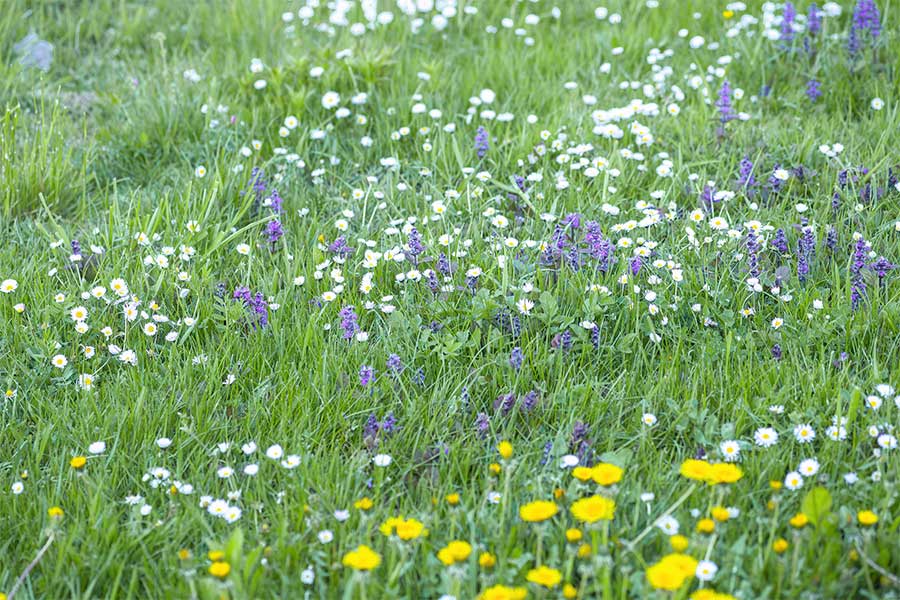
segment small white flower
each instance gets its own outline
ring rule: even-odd
[[[696,570],[696,577],[701,581],[711,581],[716,575],[718,568],[716,564],[710,561],[704,560],[698,563]]]
[[[315,580],[315,573],[312,566],[308,566],[305,570],[301,572],[300,580],[303,584],[307,585],[311,585]]]
[[[577,466],[579,462],[579,458],[576,456],[571,454],[567,454],[562,456],[560,460],[560,468],[564,469],[571,468]]]
[[[94,455],[101,454],[106,451],[106,443],[102,441],[98,441],[89,445],[88,449],[89,453]]]
[[[740,456],[740,446],[736,441],[731,440],[725,441],[720,444],[720,450],[726,462],[734,462],[739,460]]]
[[[321,544],[327,544],[333,541],[334,537],[331,531],[326,529],[321,531],[317,534],[317,538]],[[343,519],[338,518],[337,512],[335,516],[339,521]]]
[[[804,477],[810,477],[814,476],[818,473],[820,465],[816,459],[812,458],[803,460],[799,465],[798,468],[799,473]]]
[[[157,446],[161,449],[165,449],[169,447],[172,442],[171,438],[163,437],[156,440],[156,442]]]
[[[655,525],[665,534],[671,536],[675,535],[679,532],[680,526],[678,520],[671,516],[665,516],[658,519]]]
[[[792,471],[787,474],[785,478],[784,483],[785,487],[789,490],[797,490],[803,486],[803,478],[798,472]]]
[[[754,434],[754,441],[758,446],[766,448],[773,446],[777,442],[779,437],[777,432],[772,427],[758,428]]]
[[[269,447],[266,451],[266,456],[272,460],[276,460],[281,459],[284,453],[282,448],[279,444],[274,444]]]
[[[373,462],[376,466],[381,467],[386,467],[390,465],[392,461],[392,457],[387,454],[378,454],[373,457]]]

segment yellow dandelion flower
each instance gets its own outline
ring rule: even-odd
[[[673,550],[677,552],[682,552],[688,548],[689,544],[688,538],[682,535],[673,535],[670,539],[670,544]]]
[[[521,506],[519,510],[519,514],[523,521],[530,522],[541,522],[549,519],[558,513],[558,506],[554,503],[550,501],[542,501],[538,500]]]
[[[356,549],[345,554],[342,560],[343,565],[359,571],[369,571],[378,567],[381,563],[381,555],[376,552],[366,545],[360,545]]]
[[[878,516],[872,511],[868,510],[864,510],[857,513],[857,519],[860,525],[866,526],[870,526],[875,525],[878,521]]]
[[[711,466],[707,461],[695,459],[687,459],[681,464],[680,471],[681,475],[689,479],[701,481],[705,481],[709,479],[711,472]]]
[[[478,562],[480,567],[484,569],[489,569],[493,568],[496,564],[496,556],[489,552],[482,552],[479,556]]]
[[[459,540],[455,540],[450,542],[438,552],[437,556],[442,563],[448,566],[467,560],[471,553],[472,549],[471,545],[467,542]]]
[[[597,495],[580,499],[574,502],[570,509],[573,516],[578,520],[584,522],[593,523],[600,520],[613,520],[616,504],[613,500]]]
[[[715,522],[711,519],[706,518],[699,520],[696,526],[696,530],[701,533],[705,533],[708,534],[713,532],[715,528]]]
[[[809,523],[809,519],[804,513],[800,512],[795,515],[789,520],[789,524],[796,529],[800,529],[804,527]]]
[[[595,483],[604,486],[610,486],[619,482],[622,478],[624,470],[615,465],[607,463],[599,463],[593,467],[591,475]]]
[[[573,543],[580,541],[583,537],[583,533],[579,529],[571,528],[566,530],[565,535],[568,542]]]
[[[510,587],[498,584],[484,590],[477,598],[477,600],[523,600],[527,595],[527,590],[522,587]]]
[[[558,585],[562,580],[562,575],[560,571],[546,566],[540,566],[529,571],[526,576],[527,581],[546,588],[552,588]]]
[[[209,573],[213,576],[221,579],[227,577],[230,572],[231,568],[228,562],[221,561],[217,561],[212,563],[209,567]]]
[[[728,521],[730,514],[727,508],[720,506],[715,506],[711,511],[711,515],[716,521],[723,522]]]
[[[583,466],[578,466],[571,470],[573,475],[577,479],[583,482],[585,482],[591,479],[593,475],[593,471],[591,468]]]

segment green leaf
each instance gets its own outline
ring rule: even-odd
[[[829,513],[832,504],[832,500],[830,494],[826,488],[819,486],[812,489],[807,493],[802,502],[801,507],[802,512],[807,516],[810,522],[817,526],[826,518]]]

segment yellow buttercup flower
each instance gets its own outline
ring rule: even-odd
[[[772,547],[773,551],[777,553],[777,554],[781,554],[785,552],[789,547],[789,543],[783,538],[779,538],[773,541]]]
[[[572,543],[580,541],[583,537],[583,533],[579,530],[574,528],[566,529],[565,535],[568,542]]]
[[[381,563],[381,555],[376,552],[366,545],[360,545],[356,549],[345,554],[343,558],[342,563],[345,567],[349,567],[355,570],[364,571],[368,571],[377,568]]]
[[[55,519],[61,519],[64,515],[64,511],[58,506],[53,506],[48,509],[48,517]]]
[[[560,571],[546,566],[539,566],[538,568],[532,569],[526,574],[526,581],[548,588],[552,588],[558,585],[562,579],[562,575]]]
[[[513,453],[513,447],[511,443],[507,441],[502,441],[498,444],[497,449],[500,455],[504,460],[508,460],[512,457]]]
[[[576,598],[577,594],[577,589],[573,584],[568,583],[563,586],[562,594],[563,592],[563,597],[569,600]]]
[[[372,500],[368,497],[363,497],[354,503],[354,507],[361,510],[366,511],[372,508],[374,504]]]
[[[586,558],[590,556],[592,552],[592,547],[589,543],[585,543],[580,545],[577,552],[577,556],[580,558]]]
[[[550,501],[542,501],[538,500],[521,506],[519,510],[519,514],[523,521],[530,522],[541,522],[549,519],[558,513],[558,506],[554,503]]]
[[[602,520],[611,520],[614,518],[615,506],[615,502],[608,498],[598,495],[594,495],[590,497],[580,499],[574,502],[570,509],[571,513],[577,520],[589,523],[593,523]]]
[[[216,550],[212,550],[214,551],[209,551],[207,556],[210,561],[214,562],[223,561],[225,554],[223,551]]]
[[[74,456],[70,461],[70,466],[75,469],[80,469],[84,467],[86,463],[86,457],[82,456]]]
[[[497,463],[493,463],[489,465],[489,469],[492,474],[496,475],[500,474],[501,470],[501,466]]]
[[[191,554],[190,550],[186,549],[182,549],[180,550],[179,550],[177,555],[180,560],[185,561],[191,558]]]
[[[460,503],[460,495],[457,493],[446,494],[445,498],[446,502],[454,507]]]

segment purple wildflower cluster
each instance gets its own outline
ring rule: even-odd
[[[530,412],[536,407],[540,399],[539,391],[531,390],[521,397],[514,392],[499,395],[495,400],[493,404],[494,410],[504,416],[508,416],[514,409],[518,408],[520,412]]]
[[[789,47],[794,39],[794,24],[796,17],[796,10],[793,3],[789,1],[784,4],[780,29],[780,39],[784,47]]]
[[[863,270],[866,266],[866,261],[868,250],[868,244],[864,238],[860,236],[855,246],[850,269],[851,285],[851,306],[855,312],[859,307],[866,295],[866,286],[863,275]]]
[[[810,101],[810,102],[815,103],[823,94],[821,90],[821,86],[820,82],[814,79],[810,79],[807,83],[806,90],[806,95]]]
[[[343,259],[353,254],[353,253],[356,250],[348,245],[345,236],[338,236],[327,248],[329,252],[334,254]]]
[[[360,330],[358,323],[358,315],[356,314],[353,306],[345,306],[339,311],[338,315],[341,320],[340,325],[343,332],[343,339],[351,341]]]
[[[244,286],[240,286],[235,289],[233,293],[233,299],[242,301],[250,316],[250,322],[253,328],[268,326],[268,305],[264,298],[263,294],[259,292],[252,294],[249,288]]]
[[[363,436],[367,446],[374,447],[385,438],[392,436],[399,428],[399,426],[393,412],[389,412],[380,422],[374,413],[370,413],[363,428]]]
[[[874,45],[881,32],[881,16],[875,0],[858,0],[854,8],[848,40],[848,51],[851,57],[857,56],[867,42],[870,47]]]
[[[476,152],[479,159],[483,158],[489,150],[489,138],[488,133],[483,126],[479,126],[475,133],[474,144]]]

